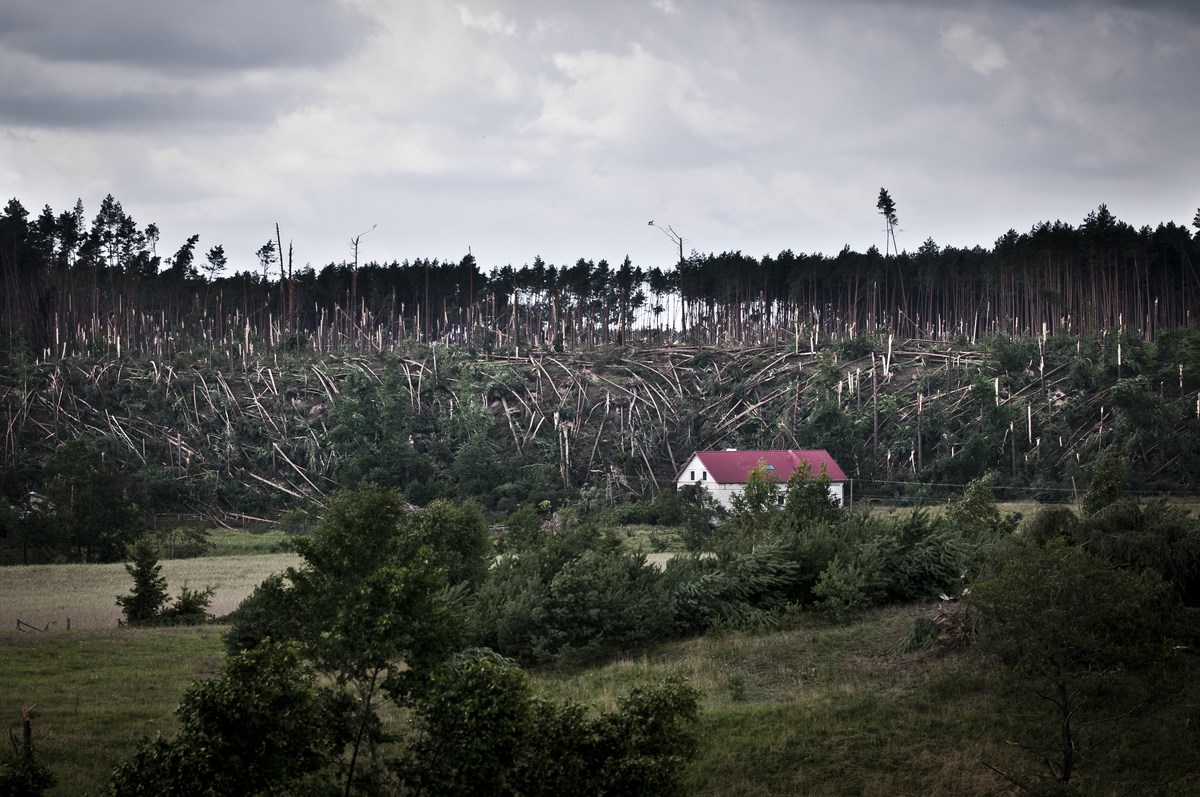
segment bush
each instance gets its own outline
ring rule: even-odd
[[[301,660],[295,647],[264,645],[229,659],[215,678],[189,687],[176,711],[180,730],[170,742],[161,736],[143,742],[131,760],[119,764],[106,791],[110,797],[143,797],[227,794],[295,793],[300,782],[330,767],[350,738],[349,705],[343,694],[316,685],[316,674]]]
[[[608,651],[638,646],[663,635],[671,626],[671,605],[664,590],[661,571],[647,564],[644,556],[626,553],[591,530],[575,529],[548,535],[543,544],[505,557],[491,570],[481,586],[468,619],[468,637],[474,645],[489,647],[523,661],[544,661],[565,657],[577,660],[594,658]]]
[[[695,727],[699,709],[697,690],[676,679],[648,689],[636,689],[618,700],[618,710],[591,718],[581,705],[533,699],[526,675],[511,663],[485,650],[458,656],[433,676],[428,690],[413,704],[418,735],[396,767],[399,775],[413,794],[446,796],[488,794],[556,797],[560,795],[645,795],[652,797],[679,794],[679,774],[697,750]]]

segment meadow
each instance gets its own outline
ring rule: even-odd
[[[572,700],[610,709],[631,687],[682,674],[703,691],[699,757],[685,771],[686,794],[730,797],[757,795],[964,795],[1005,793],[1004,782],[991,768],[1018,772],[1032,763],[1014,744],[1032,720],[1028,705],[998,686],[967,648],[898,654],[891,651],[917,616],[930,614],[932,606],[919,604],[871,611],[847,625],[832,626],[799,617],[786,628],[763,634],[727,633],[672,643],[590,668],[545,667],[532,672],[535,688],[543,697]],[[116,761],[130,754],[141,737],[173,730],[172,711],[190,681],[214,674],[223,655],[220,624],[199,627],[54,631],[40,634],[1,632],[0,689],[7,726],[15,727],[21,710],[31,705],[37,750],[60,778],[50,795],[94,794]],[[1200,793],[1200,720],[1195,689],[1104,756],[1089,760],[1077,781],[1084,795],[1152,794],[1187,796]]]
[[[1046,722],[1034,702],[1011,688],[965,644],[943,644],[932,650],[898,653],[897,646],[919,617],[931,618],[939,604],[916,603],[868,610],[838,625],[808,611],[784,614],[776,627],[756,633],[727,631],[656,645],[589,667],[547,666],[530,670],[535,689],[541,696],[609,709],[632,688],[679,674],[701,690],[700,752],[684,773],[686,794],[726,797],[760,795],[961,795],[1010,793],[1000,771],[1021,774],[1039,766],[1018,744]],[[38,753],[59,779],[49,795],[92,795],[105,783],[114,764],[131,754],[141,738],[174,731],[174,708],[190,682],[215,674],[224,656],[221,624],[167,628],[118,628],[115,596],[129,592],[130,577],[119,565],[11,567],[0,570],[0,721],[15,731],[22,711],[30,707]],[[1100,749],[1088,750],[1074,781],[1084,795],[1162,794],[1171,797],[1200,794],[1200,678],[1192,677],[1185,691],[1165,708]],[[226,555],[161,562],[174,594],[182,584],[216,587],[212,612],[219,616],[229,612],[263,578],[299,561],[294,554],[235,555],[229,548],[263,544],[263,540],[225,540]],[[387,728],[400,730],[405,718],[394,709],[381,716]],[[15,631],[16,616],[46,631]],[[659,551],[648,557],[657,562],[671,555]]]
[[[122,563],[107,564],[72,564],[13,566],[0,569],[0,629],[15,629],[18,620],[40,630],[71,630],[115,628],[122,616],[115,599],[130,592],[132,581]],[[299,556],[288,553],[211,556],[189,559],[161,560],[162,572],[174,597],[185,584],[191,589],[215,588],[209,612],[218,617],[230,613],[265,577],[299,563]]]

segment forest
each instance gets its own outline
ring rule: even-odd
[[[1200,523],[1178,503],[1200,483],[1200,329],[1196,322],[1200,236],[1171,223],[1134,230],[1100,206],[1077,227],[1057,221],[1003,234],[993,246],[799,255],[685,254],[668,270],[590,260],[482,269],[473,258],[295,266],[280,229],[257,251],[258,270],[231,273],[221,245],[200,253],[197,235],[162,259],[155,225],[138,226],[109,195],[89,227],[82,205],[33,217],[13,198],[0,218],[4,297],[0,383],[0,565],[131,562],[132,593],[118,597],[130,635],[192,621],[219,623],[220,637],[169,636],[170,644],[218,644],[205,676],[182,692],[170,732],[130,743],[100,784],[108,794],[617,794],[721,793],[739,722],[751,742],[801,725],[789,711],[813,711],[814,701],[900,711],[940,741],[976,733],[967,776],[910,760],[839,782],[804,748],[805,766],[747,772],[741,793],[973,793],[1189,793],[1195,783]],[[156,558],[206,554],[211,529],[281,529],[297,564],[264,580],[230,617],[207,617],[208,587],[185,584],[172,604]],[[832,505],[820,473],[777,484],[761,470],[727,513],[693,489],[673,490],[676,472],[695,449],[826,448],[852,479],[850,510]],[[829,759],[870,760],[896,719],[828,718]],[[636,661],[645,673],[594,704],[545,697],[556,681]],[[44,793],[56,777],[29,739],[0,765],[0,793]],[[775,638],[806,652],[787,675],[742,666],[714,684],[704,651],[742,661]],[[875,679],[859,699],[847,674],[860,665]],[[671,558],[655,565],[635,537]],[[820,648],[841,650],[819,675]],[[1024,517],[996,502],[1022,502]]]
[[[35,219],[13,198],[0,219],[0,255],[4,276],[3,444],[0,483],[11,504],[46,490],[67,463],[50,458],[60,443],[74,438],[101,460],[128,499],[150,513],[184,511],[234,521],[322,503],[331,491],[365,481],[400,489],[417,506],[437,497],[471,496],[500,515],[589,487],[611,502],[648,501],[668,484],[692,449],[826,447],[854,480],[855,497],[937,501],[989,473],[1003,498],[1065,501],[1082,493],[1094,455],[1117,444],[1146,493],[1190,491],[1200,476],[1200,332],[1195,323],[1198,237],[1171,223],[1134,230],[1100,206],[1078,226],[1041,223],[1021,235],[1009,230],[989,249],[955,250],[927,241],[918,252],[763,256],[693,254],[668,270],[587,261],[482,270],[470,255],[457,264],[425,260],[295,269],[278,231],[258,252],[261,271],[225,274],[226,256],[219,244],[200,257],[196,235],[163,260],[154,224],[139,227],[109,195],[89,227],[81,203],[61,214],[47,207]]]

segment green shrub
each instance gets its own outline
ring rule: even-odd
[[[591,659],[605,652],[639,646],[666,633],[671,625],[671,604],[663,587],[662,572],[646,563],[645,557],[626,553],[593,532],[578,530],[549,536],[543,545],[506,556],[491,570],[480,589],[468,620],[468,636],[475,645],[490,647],[523,661],[545,661],[566,656],[575,660]]]
[[[651,797],[679,794],[681,769],[697,753],[695,726],[699,710],[698,691],[679,680],[670,680],[656,687],[635,689],[618,701],[618,710],[591,717],[581,705],[533,699],[526,675],[515,666],[483,650],[456,657],[433,676],[429,687],[413,706],[418,733],[395,768],[413,794],[446,796],[488,794],[556,797],[560,795],[647,795]]]
[[[117,597],[116,602],[121,608],[126,621],[131,624],[143,623],[157,617],[162,611],[168,600],[167,583],[166,578],[162,576],[156,544],[147,537],[141,537],[131,548],[132,562],[125,565],[126,570],[133,579],[134,583],[131,594]]]

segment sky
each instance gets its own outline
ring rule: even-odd
[[[1042,220],[1078,224],[1102,203],[1130,225],[1190,224],[1200,204],[1200,3],[1195,0],[736,0],[54,0],[2,0],[0,21],[0,201],[16,196],[31,213],[68,210],[80,197],[89,222],[110,192],[138,224],[157,223],[164,258],[197,233],[200,253],[220,243],[233,271],[258,267],[255,251],[279,230],[299,266],[351,261],[357,237],[360,262],[431,258],[456,261],[471,250],[482,267],[629,258],[639,267],[672,266],[679,252],[665,229],[678,232],[687,251],[773,254],[884,248],[884,225],[875,205],[882,187],[896,202],[898,246],[913,252],[928,238],[941,245],[990,247],[1010,227],[1023,233]]]

